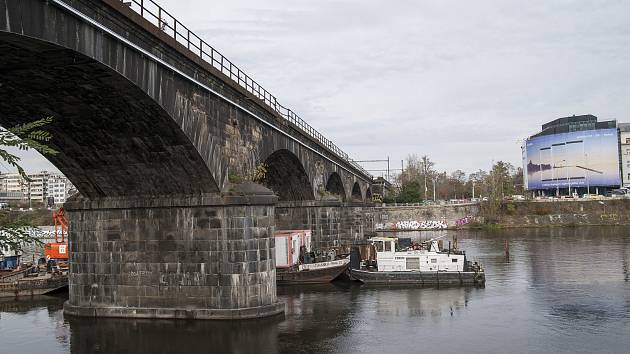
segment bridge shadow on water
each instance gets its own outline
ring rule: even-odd
[[[278,291],[279,299],[286,303],[286,314],[262,319],[238,321],[170,320],[101,318],[97,319],[66,316],[65,320],[70,331],[69,345],[71,353],[219,353],[275,353],[316,352],[321,353],[330,352],[332,348],[327,347],[321,338],[334,338],[346,331],[352,325],[347,319],[351,317],[353,298],[357,297],[359,288],[353,285],[341,284],[333,285],[327,284],[299,287],[280,287]],[[330,299],[337,297],[340,301],[333,304]],[[312,301],[316,297],[325,301]]]
[[[176,320],[134,319],[93,319],[69,317],[65,318],[71,329],[70,345],[71,353],[215,353],[278,353],[277,328],[276,324],[283,320],[282,316],[260,320],[236,321],[198,321]]]

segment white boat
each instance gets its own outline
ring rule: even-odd
[[[485,274],[483,268],[479,265],[466,260],[465,252],[455,249],[441,250],[438,241],[434,239],[403,250],[397,250],[397,238],[383,237],[375,237],[367,240],[375,248],[376,258],[376,267],[364,266],[351,270],[351,277],[365,283],[382,284],[450,285],[483,285],[485,281]]]

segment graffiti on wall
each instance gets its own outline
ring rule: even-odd
[[[432,220],[418,221],[413,220],[409,221],[399,221],[395,223],[387,222],[389,223],[378,223],[374,226],[376,230],[431,230],[446,229],[448,226],[446,220]]]
[[[465,217],[457,220],[456,219],[455,225],[458,227],[466,225],[470,223],[475,220],[474,219],[473,216],[469,215]]]

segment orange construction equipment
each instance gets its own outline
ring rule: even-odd
[[[68,224],[63,207],[57,211],[53,211],[53,217],[55,232],[55,243],[47,243],[44,248],[44,254],[47,259],[64,260],[68,260],[68,249],[67,236]]]

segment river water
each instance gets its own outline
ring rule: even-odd
[[[64,318],[62,310],[63,298],[45,297],[36,301],[0,301],[0,353],[9,353],[337,353],[408,353],[431,352],[454,353],[630,353],[630,227],[583,228],[503,230],[492,232],[475,231],[406,233],[400,236],[418,239],[443,236],[446,241],[456,234],[461,248],[466,249],[469,258],[484,263],[487,280],[485,288],[415,289],[367,287],[339,284],[301,288],[279,288],[279,299],[287,304],[286,317],[233,323],[226,322]],[[510,243],[509,260],[504,253],[505,239]]]

